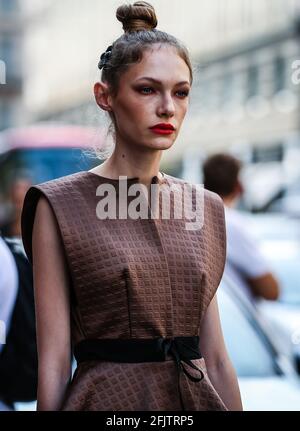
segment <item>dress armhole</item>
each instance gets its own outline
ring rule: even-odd
[[[58,228],[58,232],[61,238],[66,258],[66,262],[68,263],[68,268],[70,283],[70,297],[72,304],[76,305],[77,303],[75,292],[73,286],[73,280],[69,265],[68,258],[65,248],[64,243],[63,236],[58,219],[57,218],[56,212],[51,201],[45,192],[38,186],[30,187],[25,196],[21,217],[21,228],[23,245],[28,259],[32,267],[33,265],[32,240],[33,228],[35,217],[37,205],[40,197],[42,196],[46,198],[52,210],[57,222]]]
[[[216,198],[218,208],[220,225],[219,224],[220,234],[219,233],[220,241],[220,247],[222,251],[221,268],[221,275],[219,283],[220,283],[224,272],[227,256],[227,232],[226,227],[225,210],[224,203],[222,199],[218,194]]]
[[[210,261],[212,265],[212,273],[210,276],[210,298],[208,302],[208,305],[215,295],[220,285],[224,272],[226,262],[227,246],[226,234],[225,213],[223,199],[215,193],[206,190],[208,200],[206,204],[209,210],[210,228],[211,235],[209,235],[207,243],[209,244],[208,252],[211,257]]]
[[[33,228],[36,210],[38,201],[41,196],[48,197],[40,189],[35,186],[30,187],[25,196],[21,217],[21,225],[22,239],[25,251],[29,261],[33,265],[32,250],[32,240]],[[47,198],[50,205],[51,204]]]

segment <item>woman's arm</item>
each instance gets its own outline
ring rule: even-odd
[[[208,308],[201,324],[200,337],[200,351],[205,360],[206,365],[209,378],[212,384],[229,410],[234,410],[238,411],[243,410],[241,398],[236,374],[226,350],[220,322],[217,300],[215,295]]]
[[[32,241],[33,259],[33,269],[36,315],[38,360],[38,381],[37,410],[59,410],[65,394],[66,389],[71,377],[71,358],[70,317],[69,281],[64,251],[56,220],[52,210],[46,198],[42,197],[38,201],[33,229]]]

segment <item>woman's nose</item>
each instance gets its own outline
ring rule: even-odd
[[[157,110],[159,116],[163,116],[170,117],[174,116],[175,109],[173,100],[171,96],[169,95],[167,95],[163,97],[162,98],[159,105]]]

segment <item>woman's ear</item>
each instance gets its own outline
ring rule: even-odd
[[[101,82],[97,82],[94,86],[94,93],[96,101],[100,108],[107,111],[112,111],[111,101],[111,97],[109,91],[108,85],[105,83]]]

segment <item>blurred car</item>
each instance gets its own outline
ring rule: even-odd
[[[7,202],[7,194],[11,183],[15,177],[21,174],[27,178],[34,184],[40,183],[77,172],[83,170],[89,170],[100,162],[96,157],[94,149],[105,146],[105,136],[103,130],[99,130],[90,127],[73,125],[64,125],[52,123],[40,123],[35,125],[19,128],[13,128],[0,132],[0,226],[9,215],[9,203]]]
[[[286,351],[297,360],[296,366],[299,367],[300,359],[300,220],[281,214],[265,214],[263,215],[254,215],[249,218],[249,227],[252,233],[257,239],[260,249],[269,262],[272,270],[279,282],[281,291],[280,296],[278,301],[270,301],[260,300],[257,304],[258,309],[265,319],[269,322],[279,348]]]
[[[71,125],[65,125],[53,123],[39,123],[27,127],[7,129],[0,133],[0,155],[1,171],[10,168],[20,168],[32,170],[36,181],[41,182],[70,174],[91,165],[91,160],[82,158],[82,150],[92,150],[97,146],[98,148],[104,144],[104,134],[103,130],[85,126]]]
[[[280,198],[275,200],[269,207],[268,210],[272,212],[280,212],[284,214],[288,214],[290,216],[296,217],[300,218],[300,184],[299,179],[296,182],[288,187]]]
[[[221,321],[225,341],[230,358],[237,373],[244,410],[280,411],[285,410],[300,410],[300,379],[288,356],[278,350],[269,335],[263,322],[254,308],[249,302],[229,280],[223,278],[217,294]]]

